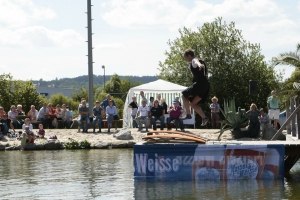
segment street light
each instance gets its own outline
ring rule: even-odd
[[[104,90],[105,88],[105,67],[106,66],[102,65],[102,69],[104,69]]]

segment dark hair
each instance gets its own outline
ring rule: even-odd
[[[150,97],[150,102],[153,98],[154,101],[154,97]]]
[[[193,58],[195,56],[194,51],[195,50],[193,50],[189,48],[190,49],[186,49],[184,53],[184,57],[185,57],[189,55],[191,55]]]

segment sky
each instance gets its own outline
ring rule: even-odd
[[[104,0],[92,0],[93,58],[93,74],[98,75],[103,75],[104,71],[101,66],[105,65],[105,75],[117,74],[124,76],[128,75],[135,76],[154,76],[159,74],[158,64],[166,59],[164,52],[169,51],[168,40],[173,40],[180,36],[178,30],[184,27],[194,30],[207,22],[211,22],[218,17],[222,17],[226,23],[235,22],[236,28],[242,30],[243,37],[247,41],[260,44],[266,62],[270,62],[271,58],[285,52],[296,51],[296,44],[300,42],[300,0],[204,0]],[[14,79],[29,80],[52,80],[56,78],[72,78],[88,74],[87,43],[87,0],[0,0],[0,73],[10,73]],[[278,66],[275,71],[284,71],[284,78],[288,78],[294,70],[294,67]]]

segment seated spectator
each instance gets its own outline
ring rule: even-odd
[[[95,133],[96,125],[98,122],[99,131],[98,131],[100,134],[101,130],[103,117],[102,116],[102,110],[103,110],[101,106],[100,107],[100,102],[98,101],[96,101],[96,104],[94,108],[93,109],[93,133]]]
[[[25,116],[25,113],[22,108],[22,105],[18,104],[17,106],[17,110],[16,108],[18,114],[16,115]],[[17,120],[19,123],[18,124],[22,125],[24,122],[24,120],[19,118],[17,118]]]
[[[1,105],[0,107],[0,121],[2,128],[1,130],[3,134],[7,134],[8,130],[8,127],[6,123],[2,122],[2,119],[4,121],[3,117],[4,117],[5,114],[6,116],[6,112],[5,112],[3,107]]]
[[[111,99],[111,95],[109,94],[107,94],[106,97],[107,98],[103,100],[101,104],[101,107],[105,109],[106,109],[107,106],[109,106],[109,101],[112,101],[113,102],[113,106],[117,107],[116,106],[116,102],[115,104],[114,100]]]
[[[179,101],[175,99],[173,102],[173,105],[169,107],[168,112],[170,116],[167,118],[167,122],[168,130],[171,130],[171,127],[170,122],[174,120],[177,120],[179,124],[179,126],[181,130],[181,131],[185,131],[183,125],[183,120],[180,118],[183,111],[181,106],[179,106]]]
[[[71,110],[69,106],[66,106],[66,109],[69,111],[71,120],[73,119],[74,115],[73,111]]]
[[[17,128],[17,127],[21,125],[21,123],[17,120],[16,115],[18,115],[18,113],[14,104],[13,106],[12,104],[11,109],[8,113],[8,119],[10,119],[13,124],[13,126]]]
[[[31,122],[36,122],[38,118],[38,111],[36,110],[34,105],[31,105],[31,109],[29,111],[27,115],[27,118],[28,116]]]
[[[81,107],[79,107],[78,112],[80,116],[80,120],[78,121],[80,126],[82,130],[82,132],[86,132],[87,134],[90,122],[89,117],[89,109],[86,105],[86,101],[84,99],[81,103]],[[86,121],[86,125],[84,128],[83,125],[82,121],[84,121],[85,120]]]
[[[22,105],[18,104],[20,105],[17,105],[17,111],[18,115],[25,115],[25,113],[22,108]]]
[[[7,134],[9,129],[9,126],[13,131],[14,133],[15,131],[15,127],[14,129],[13,123],[9,118],[8,120],[8,115],[6,114],[5,113],[0,121],[3,125],[4,127],[4,134]]]
[[[164,117],[165,111],[164,111],[162,106],[160,106],[158,100],[155,100],[154,103],[153,107],[151,109],[151,121],[152,119],[153,130],[156,130],[156,121],[159,120],[160,122],[160,130],[163,130],[164,128],[164,122],[165,118]],[[150,99],[151,101],[151,98]]]
[[[245,113],[248,115],[249,121],[249,129],[250,137],[255,138],[259,135],[260,126],[259,119],[259,114],[260,114],[257,108],[256,104],[252,103],[250,107],[250,110]]]
[[[182,106],[180,101],[178,100],[181,98],[177,97],[175,99],[179,102],[179,106]]]
[[[47,105],[48,104],[44,103],[42,108],[39,110],[38,117],[38,121],[41,121],[44,127],[48,127],[50,129],[52,125],[52,121],[50,117],[46,117],[47,114],[51,114],[49,112],[49,108],[48,110]]]
[[[262,132],[262,138],[265,138],[265,136],[267,132],[267,130],[269,127],[270,122],[268,114],[265,113],[263,108],[261,108],[260,111],[259,121],[260,123],[260,128]]]
[[[65,104],[63,104],[62,107],[62,121],[63,119],[65,126],[66,124],[67,129],[69,129],[72,121],[72,117],[70,115],[70,111],[67,109]]]
[[[56,107],[55,112],[56,118],[52,121],[52,125],[54,125],[57,129],[58,127],[58,120],[63,120],[63,110],[61,108],[60,104],[57,104]]]
[[[149,108],[146,104],[146,100],[143,99],[141,102],[142,105],[138,107],[138,109],[135,120],[137,121],[139,129],[138,130],[138,131],[142,131],[143,125],[142,127],[142,122],[146,123],[145,124],[146,132],[148,132],[149,122],[149,117],[148,119],[150,110]]]
[[[138,108],[139,107],[137,103],[136,98],[134,95],[132,98],[132,102],[130,103],[128,107],[131,108],[132,124],[133,128],[138,128],[138,126],[136,120],[134,120],[136,117],[137,112]]]
[[[29,127],[25,127],[25,132],[28,138],[26,140],[26,144],[30,143],[34,143],[34,138],[35,140],[33,132],[29,130]]]
[[[106,117],[108,124],[108,132],[110,132],[110,128],[112,127],[112,123],[114,120],[118,120],[119,119],[117,111],[116,106],[113,105],[113,100],[110,100],[109,102],[109,106],[106,107]]]
[[[42,124],[39,124],[39,130],[37,132],[37,137],[42,138],[44,138],[45,134],[45,131]]]
[[[32,131],[33,131],[33,125],[31,123],[29,118],[27,118],[24,120],[24,124],[22,126],[22,131],[25,132],[25,127],[29,127],[29,130]]]
[[[55,114],[56,112],[57,111],[53,108],[51,103],[48,103],[47,109],[48,107],[49,111],[50,114]]]

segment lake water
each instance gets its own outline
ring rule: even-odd
[[[198,183],[191,181],[135,181],[133,178],[133,149],[113,149],[111,150],[75,150],[47,151],[0,151],[0,199],[111,199],[220,199],[299,199],[300,195],[300,161],[295,165],[290,173],[283,180],[275,181],[258,181],[254,180],[244,181],[235,180],[229,181],[202,181]]]

